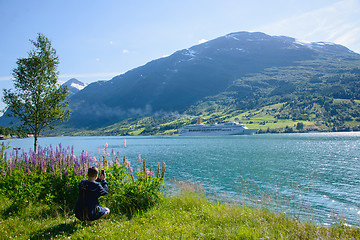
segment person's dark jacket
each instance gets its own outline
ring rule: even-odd
[[[75,208],[75,215],[79,220],[86,221],[84,220],[92,221],[98,219],[106,213],[106,209],[100,206],[98,199],[99,197],[108,194],[108,185],[105,180],[99,181],[101,180],[92,181],[86,180],[82,180],[79,184],[79,196]]]

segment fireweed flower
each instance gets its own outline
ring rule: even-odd
[[[67,188],[67,192],[70,192],[71,190],[71,186],[69,182],[66,184]]]

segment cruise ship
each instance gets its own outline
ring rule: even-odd
[[[207,135],[205,136],[212,135],[251,135],[255,134],[258,130],[259,129],[248,129],[244,124],[240,124],[236,122],[232,122],[232,121],[226,123],[220,124],[202,124],[200,119],[199,121],[198,119],[198,123],[196,124],[187,125],[179,129],[179,135],[182,136],[196,136]]]

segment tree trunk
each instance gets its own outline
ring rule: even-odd
[[[38,138],[38,135],[36,131],[34,134],[34,152],[37,153]]]

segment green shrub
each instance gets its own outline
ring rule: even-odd
[[[155,177],[151,167],[150,169],[145,168],[145,158],[143,161],[143,169],[138,171],[135,178],[129,160],[124,156],[124,164],[119,164],[119,157],[113,153],[110,160],[108,159],[107,144],[106,144],[99,162],[95,157],[88,156],[87,152],[83,151],[79,157],[75,156],[73,148],[63,149],[59,144],[54,151],[51,147],[43,149],[40,146],[37,153],[30,151],[29,153],[14,151],[9,154],[5,151],[8,147],[3,144],[0,149],[0,193],[12,200],[13,204],[19,208],[27,206],[29,203],[42,202],[64,211],[71,212],[75,205],[78,195],[78,185],[80,181],[86,178],[87,167],[95,166],[106,171],[109,184],[109,194],[102,199],[103,203],[115,213],[126,214],[129,218],[136,212],[145,210],[152,206],[160,199],[163,182],[165,167],[164,162],[162,172],[160,174],[160,163]]]

